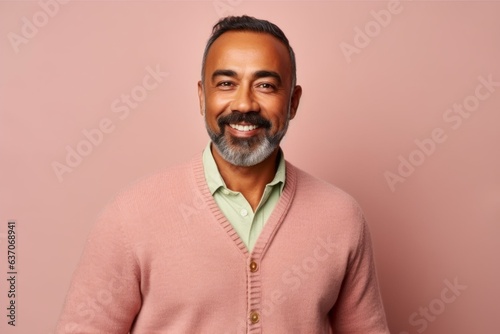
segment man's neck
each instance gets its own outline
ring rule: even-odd
[[[279,147],[267,158],[260,163],[253,166],[244,167],[240,166],[236,166],[226,161],[215,148],[211,145],[211,151],[218,168],[219,172],[228,188],[234,191],[240,192],[244,196],[251,206],[254,213],[261,199],[265,189],[265,186],[273,180],[275,176],[278,164],[278,159]]]

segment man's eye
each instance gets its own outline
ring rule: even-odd
[[[226,81],[225,81],[218,83],[217,86],[220,87],[231,87],[233,85],[232,82]]]
[[[275,88],[274,85],[267,83],[262,83],[257,86],[260,88],[264,88],[262,89],[270,90]]]

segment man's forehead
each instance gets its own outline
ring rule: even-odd
[[[213,43],[208,52],[206,63],[207,67],[217,67],[222,65],[239,64],[248,64],[245,62],[256,62],[266,66],[278,69],[289,70],[291,62],[287,47],[278,39],[268,33],[264,33],[243,31],[231,31],[223,34]]]

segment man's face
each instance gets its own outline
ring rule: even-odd
[[[223,34],[213,43],[208,53],[205,65],[205,76],[204,83],[198,83],[201,112],[204,116],[207,130],[212,141],[223,158],[235,166],[251,166],[262,162],[276,150],[288,127],[288,121],[294,117],[299,103],[301,92],[300,86],[292,87],[291,62],[287,47],[274,37],[264,33],[230,31]]]

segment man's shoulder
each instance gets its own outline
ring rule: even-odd
[[[306,191],[315,193],[319,193],[323,195],[336,197],[343,198],[348,201],[355,201],[355,199],[347,192],[336,185],[330,182],[318,177],[311,174],[307,172],[287,161],[287,167],[295,173],[298,182],[297,187],[302,191]]]
[[[355,198],[351,194],[334,184],[311,174],[299,168],[287,161],[287,167],[291,172],[291,174],[295,174],[297,184],[296,187],[296,196],[303,203],[307,203],[315,207],[320,206],[324,207],[324,210],[340,210],[338,209],[349,211],[352,213],[362,214],[360,206]]]
[[[174,196],[176,194],[180,195],[181,192],[194,186],[194,172],[201,162],[201,154],[197,154],[187,161],[175,164],[156,170],[137,179],[124,186],[116,192],[113,197],[113,201],[119,201],[123,202],[136,201],[142,202],[146,201],[150,201],[156,198],[170,195]]]

